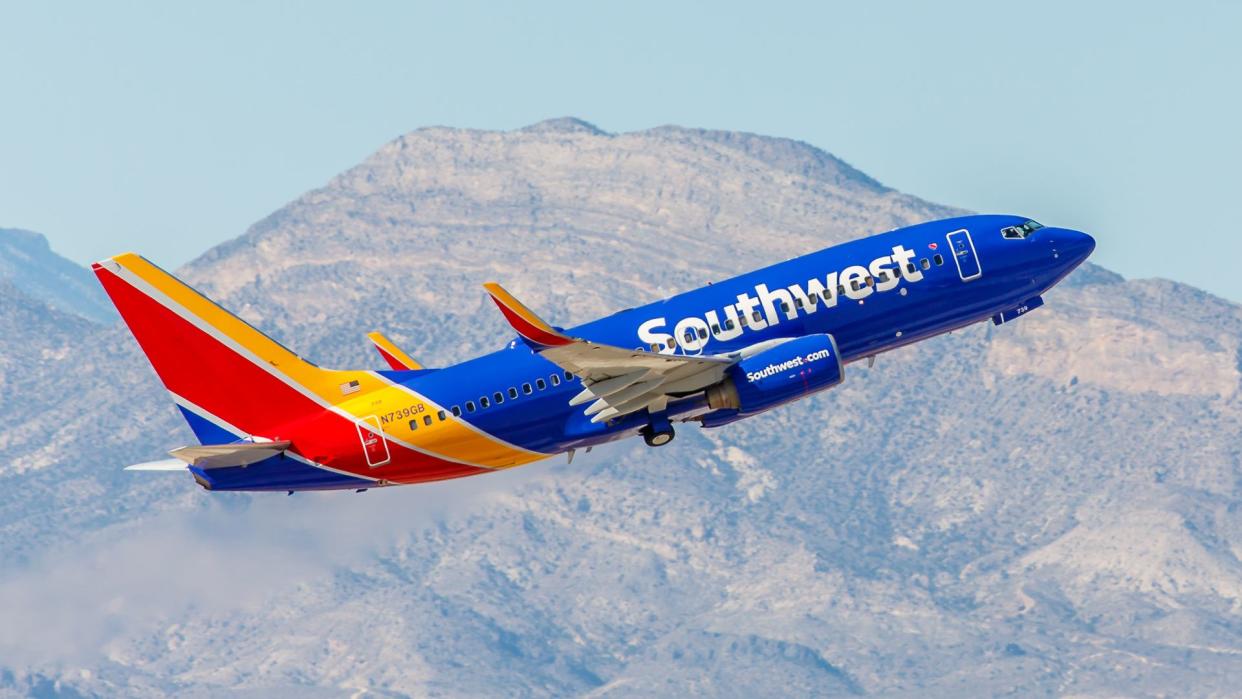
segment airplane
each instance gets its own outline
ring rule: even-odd
[[[200,443],[170,450],[170,459],[135,465],[129,469],[187,471],[204,489],[215,491],[298,491],[370,488],[451,479],[515,467],[617,440],[640,434],[652,448],[670,443],[678,423],[715,428],[762,413],[842,383],[846,365],[981,321],[1010,322],[1043,305],[1042,295],[1086,259],[1096,246],[1089,234],[1010,215],[973,215],[924,223],[854,240],[570,328],[553,327],[496,282],[483,285],[516,335],[500,350],[444,368],[425,367],[378,332],[368,336],[389,368],[382,370],[334,370],[317,367],[137,254],[126,253],[92,264],[94,272]]]

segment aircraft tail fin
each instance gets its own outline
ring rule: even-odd
[[[313,365],[160,268],[134,253],[125,253],[93,264],[93,271],[202,444],[223,444],[253,437],[275,439],[274,429],[318,412],[342,396],[369,389],[367,372],[325,370]]]

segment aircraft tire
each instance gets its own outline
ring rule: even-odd
[[[666,428],[658,431],[649,426],[642,430],[642,435],[647,445],[651,447],[657,447],[665,445],[672,441],[675,436],[675,432],[672,426],[668,425]]]

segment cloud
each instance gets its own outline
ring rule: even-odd
[[[188,613],[222,616],[256,610],[276,595],[286,595],[377,556],[403,534],[431,526],[446,517],[470,514],[488,508],[494,497],[548,476],[546,468],[535,467],[481,477],[405,488],[374,489],[364,494],[335,493],[284,495],[204,494],[196,510],[174,510],[104,528],[71,546],[50,551],[27,566],[0,574],[0,666],[49,672],[93,665],[130,643],[182,621]]]

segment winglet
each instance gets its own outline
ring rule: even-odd
[[[508,322],[525,340],[539,347],[553,347],[571,344],[574,340],[549,325],[497,283],[490,282],[483,285]]]
[[[393,370],[419,370],[425,368],[407,354],[381,333],[377,331],[368,333],[367,337],[373,344],[381,356]]]

